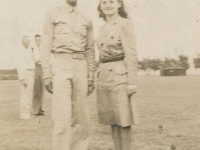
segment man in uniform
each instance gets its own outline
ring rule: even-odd
[[[41,51],[41,57],[45,88],[51,93],[53,93],[52,109],[53,129],[53,150],[87,150],[89,141],[88,137],[89,131],[89,113],[87,107],[87,97],[93,92],[94,88],[93,79],[94,81],[95,58],[93,34],[93,29],[91,21],[84,13],[77,8],[77,0],[66,0],[66,3],[62,6],[51,11],[47,14],[44,26],[44,32],[42,36]],[[54,54],[54,58],[52,66],[50,64],[51,51]]]
[[[34,49],[35,66],[35,81],[34,88],[33,99],[33,103],[32,107],[33,111],[32,114],[36,116],[40,115],[44,115],[44,111],[42,110],[43,96],[43,81],[42,72],[40,56],[40,52],[39,48],[41,43],[41,36],[38,34],[36,34],[35,37],[35,41],[36,47]]]
[[[23,36],[22,39],[22,46],[20,46],[19,51],[17,71],[18,71],[18,78],[20,82],[21,95],[20,100],[20,119],[29,119],[31,116],[31,109],[33,97],[34,76],[35,62],[34,64],[33,50],[30,46],[30,42],[28,36]]]

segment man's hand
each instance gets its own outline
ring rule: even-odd
[[[53,87],[52,82],[52,78],[46,78],[48,79],[44,79],[44,84],[46,88],[46,89],[49,93],[53,94]]]
[[[127,88],[128,91],[128,95],[129,97],[136,93],[137,85],[128,85]]]
[[[100,71],[98,69],[96,72],[96,79],[100,79],[99,78]]]
[[[20,80],[21,84],[25,86],[26,88],[27,84],[27,83],[25,79],[21,79],[23,80]]]
[[[93,81],[89,80],[88,83],[88,96],[93,93],[95,86],[94,88],[94,84]]]

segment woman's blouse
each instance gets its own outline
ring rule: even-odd
[[[100,63],[102,59],[103,60],[106,60],[115,58],[119,58],[124,56],[127,68],[128,76],[128,84],[131,85],[136,85],[137,83],[137,67],[138,69],[137,59],[136,44],[135,39],[134,28],[132,22],[128,19],[124,19],[126,18],[119,17],[117,20],[110,24],[107,24],[101,27],[100,32],[100,34],[97,40],[97,44],[100,56]]]

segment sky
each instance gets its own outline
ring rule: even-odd
[[[130,18],[134,24],[137,44],[137,49],[139,60],[146,58],[157,58],[164,59],[165,57],[170,58],[177,58],[181,54],[189,56],[191,59],[197,57],[198,52],[200,55],[200,0],[124,0]],[[32,43],[34,34],[38,33],[41,34],[45,16],[48,11],[64,3],[64,0],[0,0],[0,69],[10,69],[15,68],[16,64],[15,58],[18,51],[17,45],[21,44],[21,36],[25,33],[29,33],[32,38]],[[78,0],[79,4],[78,5],[88,13],[92,19],[94,27],[94,37],[98,37],[99,29],[104,23],[98,16],[97,7],[100,0]]]

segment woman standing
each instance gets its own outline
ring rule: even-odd
[[[99,123],[107,125],[111,125],[114,143],[115,143],[116,150],[131,150],[131,125],[138,124],[138,120],[133,101],[137,86],[137,55],[136,48],[134,31],[132,23],[128,18],[127,20],[127,14],[124,9],[124,5],[122,0],[100,0],[99,7],[98,6],[99,16],[105,20],[106,24],[101,27],[99,36],[97,42],[98,47],[100,56],[100,72],[97,84],[97,105],[98,109]]]

